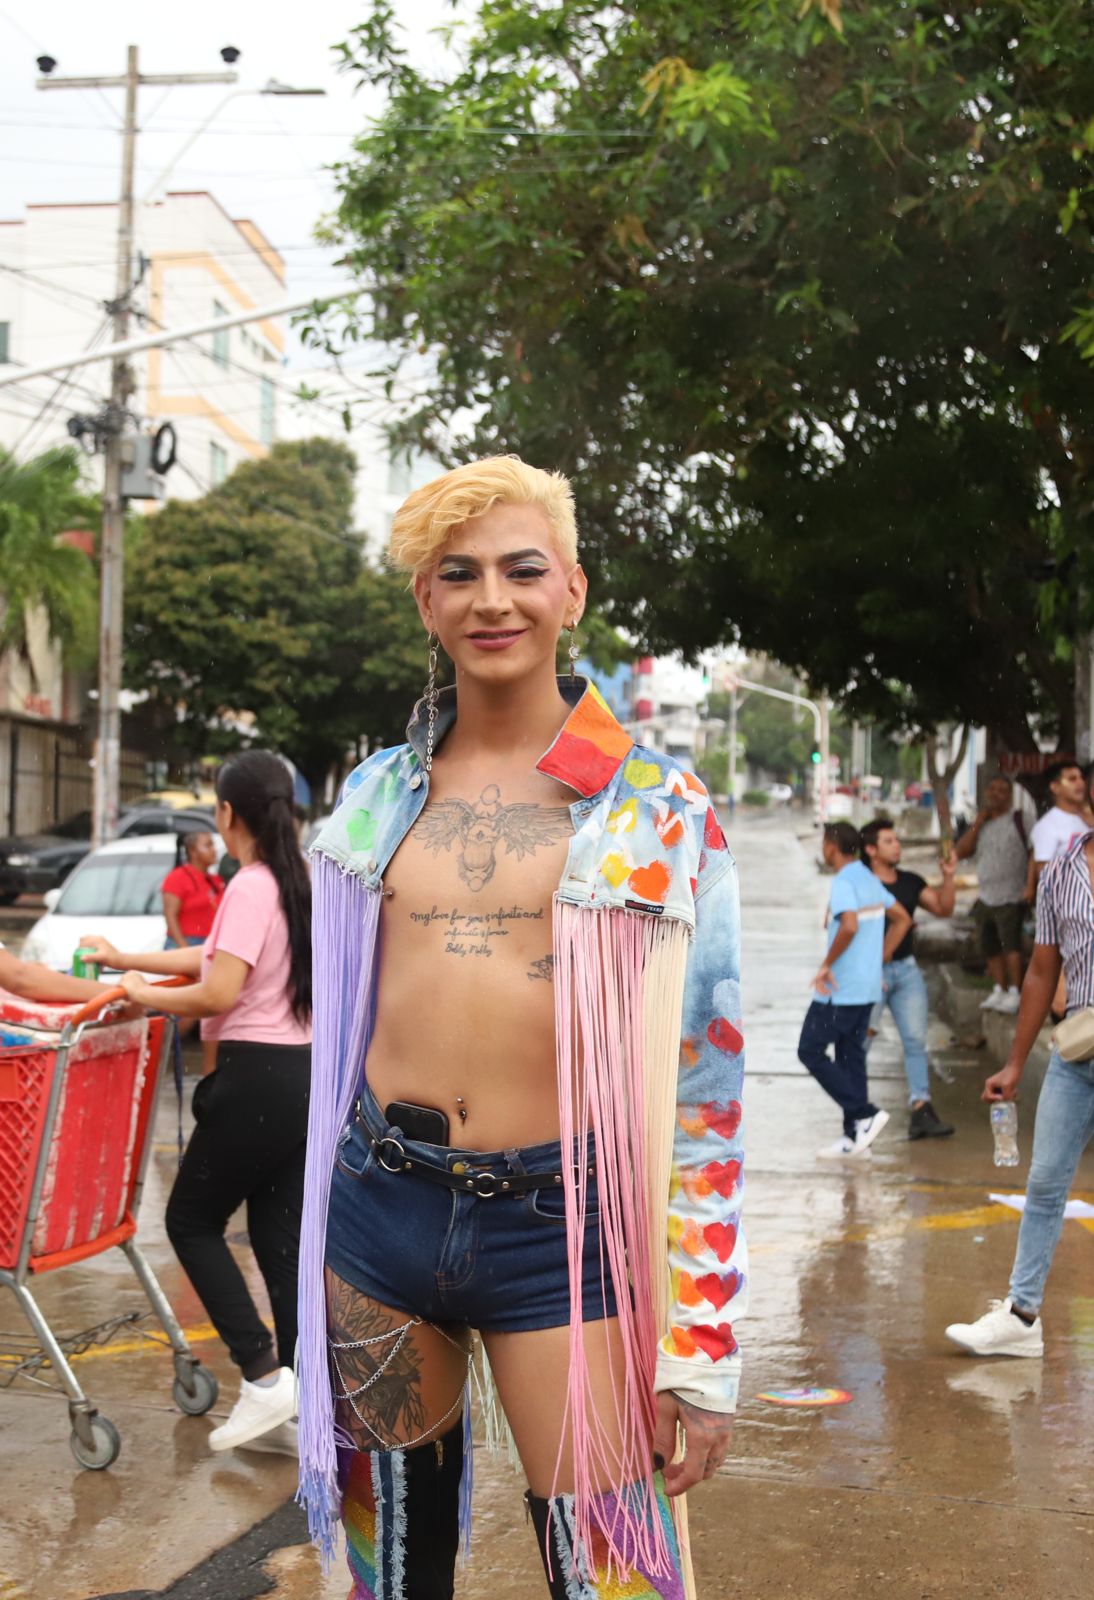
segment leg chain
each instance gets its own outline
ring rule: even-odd
[[[348,1401],[355,1415],[375,1440],[380,1450],[410,1449],[421,1443],[449,1420],[459,1408],[464,1399],[462,1386],[454,1403],[437,1422],[416,1438],[409,1441],[390,1442],[385,1441],[359,1409],[356,1399],[375,1384],[398,1354],[413,1328],[419,1326],[430,1326],[465,1356],[469,1373],[473,1359],[473,1351],[466,1350],[462,1344],[436,1325],[415,1317],[396,1328],[382,1334],[358,1341],[337,1342],[328,1338],[333,1368],[341,1388],[334,1390],[334,1399]],[[395,1341],[391,1349],[377,1368],[361,1386],[351,1392],[346,1386],[346,1380],[338,1360],[338,1351],[364,1348],[390,1340]]]

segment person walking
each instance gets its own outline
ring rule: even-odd
[[[666,754],[636,745],[574,663],[587,583],[578,562],[573,493],[565,477],[502,457],[467,463],[415,491],[394,516],[389,556],[412,580],[428,648],[429,678],[403,744],[373,754],[347,781],[343,800],[314,843],[316,1036],[301,1269],[301,1488],[315,1537],[329,1550],[341,1514],[355,1596],[450,1600],[462,1510],[468,1513],[470,1430],[461,1420],[476,1328],[528,1482],[526,1503],[552,1597],[683,1596],[687,1558],[672,1509],[682,1492],[714,1474],[729,1448],[740,1370],[736,1325],[747,1301],[747,1263],[740,1223],[742,1074],[737,871],[703,784]],[[439,646],[453,662],[455,686],[436,689]],[[569,645],[570,675],[555,675],[559,645]]]
[[[981,1098],[990,1103],[1016,1100],[1029,1053],[1049,1012],[1062,968],[1067,978],[1068,1016],[1054,1035],[1054,1045],[1037,1104],[1032,1155],[1016,1253],[1006,1298],[992,1301],[986,1314],[970,1324],[955,1323],[946,1328],[946,1337],[975,1355],[1042,1357],[1044,1347],[1041,1308],[1047,1280],[1061,1232],[1067,1198],[1083,1152],[1094,1135],[1094,830],[1088,829],[1049,862],[1039,883],[1035,948],[1023,988],[1013,1043],[1006,1064],[987,1079]]]
[[[1013,787],[1010,778],[999,774],[988,783],[985,802],[970,828],[955,843],[957,860],[975,859],[980,894],[972,911],[979,930],[982,951],[994,986],[980,1008],[1014,1014],[1018,1011],[1022,976],[1022,924],[1026,906],[1032,897],[1029,844],[1022,815],[1013,805]]]
[[[166,949],[202,944],[210,933],[225,887],[224,881],[214,869],[219,856],[211,832],[195,832],[183,836],[182,845],[185,860],[170,871],[164,880],[161,889],[168,938]]]
[[[862,1157],[890,1119],[869,1100],[867,1076],[867,1033],[874,1008],[882,996],[882,968],[910,931],[913,919],[891,891],[862,863],[860,834],[850,823],[838,822],[825,825],[822,848],[825,864],[833,870],[827,917],[829,949],[811,984],[817,995],[807,1011],[798,1043],[798,1058],[843,1112],[843,1137],[818,1153],[825,1157]]]
[[[869,1038],[877,1031],[885,1006],[890,1010],[900,1036],[909,1096],[909,1140],[953,1135],[954,1127],[939,1118],[930,1098],[927,1034],[929,1014],[926,982],[916,960],[914,918],[918,907],[939,918],[950,918],[954,912],[956,864],[954,856],[940,858],[941,887],[930,887],[922,876],[901,867],[902,844],[891,819],[875,819],[861,829],[862,861],[905,909],[914,923],[882,968],[883,993],[871,1019]]]
[[[1033,858],[1038,878],[1054,855],[1069,848],[1076,838],[1094,826],[1084,772],[1079,763],[1069,759],[1060,759],[1048,766],[1043,775],[1053,803],[1032,827],[1030,839]]]
[[[241,1373],[240,1395],[228,1419],[208,1436],[213,1450],[228,1450],[285,1427],[297,1413],[293,1366],[297,1336],[297,1280],[311,1058],[311,886],[292,816],[293,786],[289,768],[272,752],[248,751],[229,759],[217,775],[216,825],[226,848],[241,865],[219,904],[205,944],[152,954],[120,952],[101,936],[84,939],[104,966],[126,969],[120,984],[137,1004],[183,1018],[200,1018],[203,1042],[215,1044],[215,1068],[203,1076],[193,1094],[194,1127],[165,1211],[168,1236],[209,1317]],[[224,1235],[231,1215],[245,1202],[250,1243],[268,1292],[276,1336],[264,1325]],[[152,986],[140,973],[187,976],[199,981],[172,990]]]

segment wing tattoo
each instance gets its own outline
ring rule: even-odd
[[[455,841],[465,841],[470,828],[476,817],[471,805],[460,799],[451,799],[438,802],[426,808],[415,825],[415,831],[425,847],[436,854],[451,847]]]
[[[547,807],[532,803],[518,803],[504,808],[497,819],[497,838],[504,842],[508,851],[515,854],[518,860],[535,851],[539,846],[553,843],[570,835],[573,830],[568,808]]]

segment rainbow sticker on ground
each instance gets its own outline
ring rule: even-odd
[[[849,1392],[838,1388],[808,1386],[796,1388],[766,1391],[757,1395],[757,1399],[782,1406],[803,1407],[826,1407],[844,1404],[852,1401],[853,1395]]]

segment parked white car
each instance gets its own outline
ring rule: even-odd
[[[793,788],[786,783],[774,782],[767,785],[767,793],[772,803],[779,804],[789,803],[793,798]]]
[[[88,854],[63,885],[46,893],[47,912],[34,925],[23,944],[22,958],[43,963],[56,971],[70,971],[74,953],[82,936],[98,933],[122,950],[141,952],[162,950],[167,936],[161,893],[162,882],[177,862],[179,840],[174,833],[129,837],[111,842]]]

